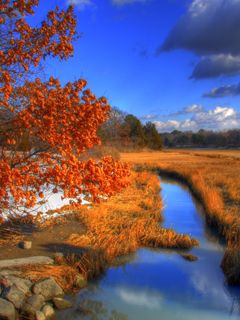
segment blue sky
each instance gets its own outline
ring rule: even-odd
[[[34,22],[40,21],[48,10],[55,6],[64,7],[71,3],[75,4],[75,10],[78,21],[78,28],[81,38],[76,41],[74,57],[65,62],[54,60],[46,60],[46,75],[53,75],[58,77],[63,83],[81,78],[86,79],[90,88],[99,96],[104,95],[108,98],[111,105],[119,108],[129,113],[133,113],[144,121],[152,120],[160,131],[170,131],[174,129],[196,131],[201,128],[217,130],[240,127],[239,103],[240,91],[239,79],[240,69],[240,45],[235,44],[240,42],[240,0],[102,0],[41,0]]]

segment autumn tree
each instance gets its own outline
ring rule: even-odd
[[[105,145],[109,145],[117,148],[118,149],[124,148],[130,144],[131,137],[130,136],[130,129],[125,120],[127,114],[115,107],[110,110],[108,119],[103,124],[100,128],[99,133],[103,142]]]
[[[0,217],[3,210],[12,210],[17,207],[26,208],[34,207],[37,202],[44,197],[46,189],[56,192],[62,192],[64,197],[73,198],[76,205],[81,203],[81,194],[86,194],[94,201],[98,201],[101,196],[111,195],[126,186],[129,173],[126,165],[107,157],[97,161],[91,160],[81,161],[80,157],[82,153],[100,142],[97,131],[100,125],[107,119],[110,107],[105,97],[97,98],[87,87],[86,80],[79,80],[73,83],[68,83],[64,86],[56,79],[52,77],[47,81],[43,81],[39,78],[33,79],[29,74],[48,56],[65,59],[73,54],[73,42],[76,36],[76,20],[72,5],[65,11],[58,8],[49,12],[45,20],[38,26],[34,27],[27,23],[27,16],[34,14],[34,9],[38,4],[38,0],[0,0],[0,120]]]

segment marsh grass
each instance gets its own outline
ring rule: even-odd
[[[67,218],[73,218],[79,220],[84,225],[85,233],[75,233],[70,235],[63,245],[75,250],[76,253],[68,254],[67,252],[62,256],[58,256],[55,261],[55,265],[33,266],[24,267],[22,271],[23,276],[36,280],[48,277],[52,277],[67,291],[76,288],[76,275],[81,274],[83,278],[89,280],[95,278],[104,273],[108,265],[116,265],[116,259],[130,254],[136,252],[140,247],[157,248],[182,249],[188,249],[198,245],[198,241],[185,234],[178,234],[175,230],[162,228],[161,223],[163,219],[161,213],[163,206],[162,200],[160,196],[160,181],[157,174],[152,172],[142,171],[144,172],[133,172],[131,178],[131,184],[124,190],[120,193],[108,199],[104,200],[99,204],[92,205],[91,209],[85,207],[79,208],[72,208],[72,214]],[[67,209],[71,212],[70,205]],[[53,225],[58,222],[53,220]]]
[[[105,254],[108,264],[112,263],[114,258],[135,252],[139,247],[164,248],[179,248],[188,249],[199,244],[197,240],[190,238],[190,236],[176,233],[174,230],[161,228],[160,225],[162,218],[161,212],[162,208],[162,201],[159,194],[160,188],[160,183],[157,175],[150,172],[133,173],[131,185],[120,194],[96,206],[90,210],[84,209],[80,210],[74,213],[78,218],[82,220],[87,230],[86,234],[72,234],[66,242],[66,244],[101,251]]]
[[[75,268],[71,266],[64,264],[60,265],[29,265],[22,267],[21,268],[22,275],[23,277],[28,278],[34,281],[36,281],[50,277],[54,278],[59,285],[65,290],[65,292],[71,291],[74,289],[76,281],[76,277],[77,273]]]
[[[76,278],[79,273],[87,280],[95,278],[103,274],[109,265],[116,265],[116,259],[133,253],[141,247],[157,248],[188,249],[198,245],[198,241],[187,235],[179,234],[172,229],[161,228],[160,224],[163,218],[161,212],[163,204],[160,195],[160,182],[158,176],[151,172],[133,172],[131,180],[132,184],[119,194],[107,200],[95,205],[90,209],[84,207],[80,209],[74,209],[73,213],[74,219],[80,220],[84,225],[86,229],[85,233],[71,234],[65,243],[68,247],[80,249],[81,253],[77,254],[66,254],[55,257],[55,265],[51,266],[47,265],[41,266],[28,266],[22,269],[22,274],[30,279],[37,280],[48,277],[53,277],[66,291],[73,290],[76,286]]]
[[[229,283],[240,283],[240,213],[240,151],[200,151],[196,152],[189,150],[173,150],[168,152],[142,153],[134,153],[122,154],[122,159],[135,165],[139,171],[149,169],[160,173],[164,173],[176,178],[186,184],[205,209],[206,217],[206,221],[209,226],[217,230],[219,234],[225,238],[227,245],[227,249],[222,262],[222,267]]]
[[[240,283],[240,250],[235,248],[228,247],[225,251],[221,264],[222,269],[226,276],[226,277],[228,284],[233,285],[239,285]]]
[[[24,236],[22,232],[18,227],[19,226],[13,226],[12,224],[6,223],[5,225],[1,225],[0,228],[0,246],[15,246],[21,241],[24,239]]]

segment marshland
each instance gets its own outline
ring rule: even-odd
[[[167,150],[159,152],[129,152],[120,154],[121,160],[129,163],[131,170],[130,183],[123,191],[95,205],[80,208],[65,206],[61,211],[65,214],[35,225],[29,232],[29,223],[21,219],[7,225],[9,233],[5,236],[6,224],[2,228],[2,239],[0,253],[5,257],[47,255],[54,258],[54,265],[26,265],[17,268],[20,277],[35,282],[51,277],[64,289],[67,300],[71,302],[71,308],[56,313],[58,319],[70,318],[125,319],[156,319],[159,314],[167,319],[199,319],[204,316],[210,319],[238,319],[240,300],[238,246],[237,235],[238,217],[238,194],[233,192],[239,187],[237,174],[240,151],[220,151]],[[29,251],[18,248],[19,241],[25,239],[32,241],[33,247]],[[80,275],[83,279],[79,288],[77,280]],[[51,241],[49,237],[52,232],[56,240]],[[22,223],[26,228],[20,233]]]
[[[0,320],[76,320],[80,319],[93,320],[202,320],[234,320],[240,317],[240,149],[239,68],[240,46],[239,21],[240,1],[177,0],[52,0],[0,0]]]

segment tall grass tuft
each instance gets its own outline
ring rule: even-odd
[[[162,201],[159,194],[160,188],[160,182],[157,176],[150,172],[140,172],[132,174],[132,182],[130,186],[120,194],[113,197],[89,210],[80,210],[76,212],[76,216],[82,220],[87,230],[86,234],[72,234],[66,242],[69,245],[76,246],[104,253],[108,264],[112,264],[115,258],[135,252],[140,247],[163,248],[182,248],[187,249],[192,247],[198,245],[198,242],[187,235],[177,234],[174,230],[161,228],[160,223],[162,220],[161,209],[162,211]]]

